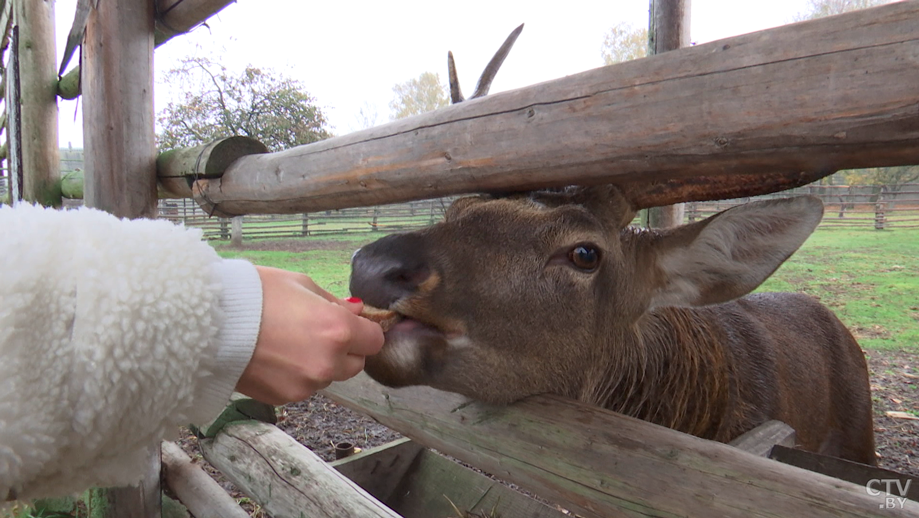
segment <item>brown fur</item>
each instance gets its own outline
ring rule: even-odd
[[[802,199],[754,204],[679,229],[641,232],[625,226],[634,213],[616,188],[598,187],[509,198],[464,198],[453,204],[445,221],[426,230],[380,239],[355,255],[351,292],[371,304],[403,313],[408,319],[389,332],[383,352],[366,360],[368,374],[390,386],[424,384],[494,403],[507,403],[532,394],[554,392],[705,438],[726,442],[769,419],[780,419],[795,428],[802,448],[874,464],[874,447],[866,363],[858,344],[830,311],[809,297],[791,294],[762,294],[736,299],[754,289],[800,245],[819,220],[822,209],[815,200]],[[596,271],[573,268],[568,251],[584,243],[601,252]]]

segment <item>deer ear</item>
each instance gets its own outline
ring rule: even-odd
[[[755,202],[728,209],[700,222],[666,231],[661,234],[654,251],[660,281],[651,301],[652,307],[671,306],[695,306],[722,303],[745,295],[760,285],[793,253],[799,248],[820,222],[823,212],[822,201],[813,197],[805,196],[793,198]]]

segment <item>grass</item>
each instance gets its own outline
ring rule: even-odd
[[[867,230],[818,230],[792,258],[788,261],[758,291],[792,291],[806,293],[816,297],[833,310],[854,333],[865,349],[919,349],[919,258],[919,229],[908,229],[879,231]]]
[[[866,349],[919,349],[919,258],[919,229],[871,230],[820,229],[757,291],[790,291],[806,293],[816,297],[836,312]],[[315,250],[302,253],[220,250],[223,257],[243,257],[255,263],[303,272],[337,296],[346,296],[348,292],[349,260],[353,250],[381,235],[375,233],[309,239],[343,242],[341,249]]]

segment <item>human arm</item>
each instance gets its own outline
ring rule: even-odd
[[[291,277],[302,280],[298,274],[266,275],[244,261],[224,261],[200,239],[200,231],[183,229],[162,221],[123,221],[94,210],[60,212],[27,206],[0,208],[0,474],[0,502],[7,496],[47,496],[80,490],[89,485],[122,485],[136,480],[143,449],[176,431],[179,424],[205,421],[220,411],[238,381],[246,391],[278,392],[289,385],[318,386],[329,380],[301,365],[309,360],[308,350],[335,351],[327,356],[341,361],[346,341],[306,340],[315,329],[292,328],[304,334],[259,335],[263,301],[294,299],[297,310],[279,320],[301,319],[312,310],[325,311],[334,303],[324,297],[318,307],[303,292],[289,292]],[[267,359],[283,358],[300,343],[304,350],[295,367],[266,378],[263,368],[239,377]],[[366,322],[347,313],[357,309],[340,301],[332,321],[361,327]],[[353,374],[354,360],[349,368],[333,375]]]

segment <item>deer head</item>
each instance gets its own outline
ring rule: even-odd
[[[642,355],[655,354],[641,345],[655,309],[668,306],[704,306],[728,301],[751,292],[803,243],[822,218],[822,203],[812,196],[757,202],[730,209],[702,221],[664,231],[638,230],[627,226],[635,214],[632,203],[617,186],[573,187],[560,192],[536,192],[506,197],[475,196],[458,199],[448,210],[444,221],[424,230],[385,237],[361,249],[354,257],[350,291],[371,305],[394,310],[405,317],[387,333],[383,352],[366,360],[366,372],[387,386],[428,385],[490,402],[505,403],[532,394],[550,392],[582,399],[610,377],[610,363],[628,363]]]

